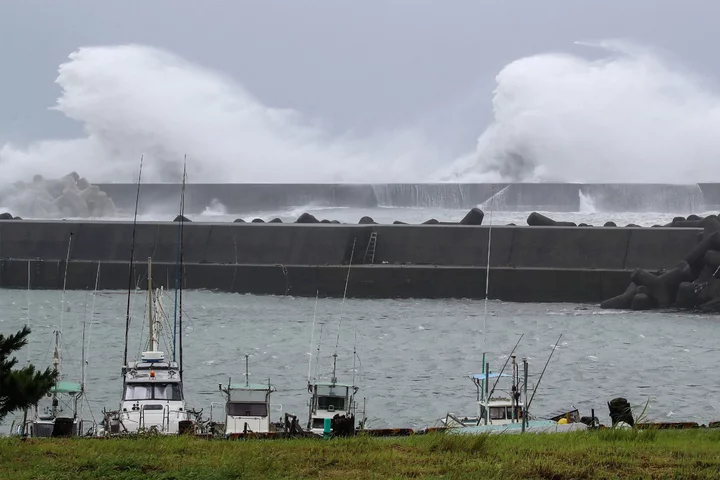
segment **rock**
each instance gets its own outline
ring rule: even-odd
[[[617,227],[616,223],[611,221],[608,221],[602,226],[607,227]]]
[[[333,220],[329,223],[336,224],[340,224],[341,222],[337,220]]]
[[[396,221],[393,222],[394,225],[404,225],[407,223],[405,222],[404,222],[396,220]]]
[[[688,308],[694,307],[696,303],[696,296],[697,292],[696,285],[693,283],[685,281],[681,283],[678,287],[675,304],[679,307]]]
[[[246,223],[244,219],[240,218],[238,218],[234,220],[233,223]]]
[[[713,232],[698,243],[694,249],[686,256],[685,260],[692,270],[693,275],[693,279],[698,277],[704,266],[704,262],[705,254],[710,250],[720,250],[720,232]]]
[[[175,217],[174,222],[181,222],[179,221],[186,222],[191,222],[191,220],[186,217],[182,215],[179,215]]]
[[[308,213],[302,213],[298,218],[295,223],[319,223],[318,219],[312,215]]]
[[[484,217],[484,212],[480,208],[474,207],[458,222],[462,225],[482,225]]]
[[[359,221],[358,223],[361,224],[377,224],[371,217],[367,216],[363,216]]]
[[[77,186],[81,191],[86,189],[90,187],[91,186],[87,179],[83,178],[79,178],[77,181]]]
[[[659,276],[656,276],[646,271],[638,269],[634,271],[630,280],[639,286],[644,286],[648,288],[650,292],[650,297],[658,306],[662,308],[670,306],[675,300],[680,283],[691,280],[687,278],[685,268],[677,267],[666,272]]]
[[[22,218],[18,216],[13,217],[14,220],[22,220]]]
[[[606,309],[629,309],[631,305],[633,297],[636,295],[638,288],[636,284],[631,282],[627,288],[624,293],[603,301],[600,305],[601,308]]]
[[[592,227],[592,225],[584,223],[581,223],[577,225],[580,227]]]
[[[509,223],[509,224],[506,225],[508,226],[517,226],[517,225],[513,223]]]
[[[66,212],[68,216],[87,218],[89,215],[89,209],[87,204],[84,199],[80,196],[79,192],[70,188],[66,188],[59,197],[56,198],[53,202],[61,211]]]
[[[681,216],[677,216],[679,217],[674,217],[671,223],[674,223],[684,221],[686,220],[686,218]]]
[[[424,222],[423,223],[423,224],[428,225],[435,225],[439,224],[438,220],[434,219],[430,219]]]
[[[281,219],[277,217],[274,218],[267,223],[283,223],[282,219]]]
[[[626,225],[626,228],[643,228],[638,225],[634,224],[630,224]]]
[[[13,219],[13,215],[7,212],[5,212],[0,214],[0,220],[9,220]]]
[[[527,219],[527,224],[531,226],[573,226],[577,226],[574,222],[555,221],[543,215],[536,212],[532,212]]]
[[[652,307],[652,302],[650,298],[647,294],[643,293],[637,293],[633,298],[631,304],[631,310],[637,311],[644,310],[650,310]]]
[[[263,219],[259,218],[255,218],[250,222],[253,223],[265,223],[265,221]]]
[[[331,221],[326,219],[324,219],[320,221],[320,223],[329,224],[331,223]]]
[[[692,214],[687,217],[687,220],[699,220],[702,218],[697,215],[693,214]]]

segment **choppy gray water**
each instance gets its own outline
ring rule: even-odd
[[[536,415],[573,404],[587,415],[593,407],[601,420],[608,423],[606,400],[621,395],[628,398],[638,413],[649,398],[649,418],[670,421],[688,420],[706,423],[718,417],[720,387],[715,379],[720,363],[720,350],[716,344],[717,316],[676,313],[603,311],[595,307],[566,304],[521,304],[490,302],[484,346],[493,371],[498,371],[521,333],[525,335],[516,354],[530,358],[531,372],[536,380],[559,334],[564,333],[532,405]],[[353,345],[358,351],[359,398],[365,397],[372,426],[421,427],[432,425],[449,411],[474,414],[474,387],[466,375],[482,368],[484,305],[482,301],[452,300],[349,300],[344,303],[338,351],[339,380],[351,380]],[[231,377],[243,380],[245,352],[251,354],[251,381],[261,381],[269,376],[278,389],[273,398],[276,418],[289,411],[306,420],[306,384],[315,299],[242,295],[189,290],[184,293],[185,393],[191,407],[209,409],[211,402],[222,402],[217,386]],[[89,327],[88,392],[92,412],[97,420],[103,407],[116,408],[120,400],[126,292],[99,292],[95,298],[95,314]],[[0,291],[3,313],[0,323],[0,332],[7,334],[19,329],[29,319],[33,329],[30,345],[21,351],[18,359],[42,366],[51,364],[53,332],[61,320],[61,291]],[[68,379],[79,379],[82,324],[86,315],[90,318],[94,294],[68,291],[63,319],[64,363]],[[321,299],[318,305],[313,355],[323,322],[319,372],[325,376],[329,374],[341,316],[341,299]],[[146,341],[145,292],[134,294],[129,356],[134,358],[140,353],[140,336]],[[172,299],[166,299],[166,309],[172,312]]]

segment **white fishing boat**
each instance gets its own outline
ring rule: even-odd
[[[266,433],[275,432],[276,428],[270,419],[271,408],[270,399],[271,393],[276,391],[275,387],[271,385],[269,380],[265,383],[249,383],[248,355],[246,355],[246,375],[245,383],[233,384],[231,379],[228,379],[228,384],[224,387],[221,383],[218,388],[225,395],[225,424],[224,435],[230,437],[241,434],[256,433]]]
[[[161,434],[177,434],[194,428],[194,412],[188,412],[183,392],[182,364],[175,361],[174,346],[174,329],[172,329],[162,304],[163,292],[162,287],[153,291],[152,282],[152,261],[148,258],[148,315],[149,327],[148,350],[142,352],[140,359],[126,364],[122,369],[123,381],[123,395],[119,410],[105,413],[103,434],[110,433],[126,433],[149,432]],[[160,342],[163,332],[169,332],[164,336],[172,339],[173,358],[166,358],[165,352],[160,350]]]
[[[360,388],[353,383],[349,384],[338,382],[336,374],[337,354],[333,354],[333,369],[332,376],[329,382],[325,382],[316,380],[308,383],[308,391],[311,397],[308,403],[309,415],[307,429],[313,433],[320,435],[329,433],[325,423],[329,421],[329,426],[339,435],[346,435],[353,434],[357,428],[363,429],[366,422],[364,410],[360,422],[356,423],[356,415],[358,411],[355,396]]]

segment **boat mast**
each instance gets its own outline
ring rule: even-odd
[[[249,354],[245,354],[245,361],[246,367],[245,371],[246,383],[246,387],[250,386],[249,385]]]
[[[141,155],[136,196],[133,224],[128,278],[128,285],[125,334],[124,345],[123,370],[123,385],[125,382],[125,369],[127,366],[128,345],[129,329],[131,320],[130,313],[130,304],[133,276],[134,256],[136,229],[139,200],[140,187],[143,161],[143,155]]]
[[[182,382],[183,376],[183,343],[182,334],[183,330],[182,325],[182,313],[183,276],[183,262],[184,222],[185,192],[186,184],[186,156],[185,159],[183,173],[181,197],[180,230],[179,253],[179,298],[178,309],[179,347],[179,367],[180,379]]]
[[[149,331],[149,351],[157,351],[156,343],[155,330],[155,322],[153,316],[153,308],[154,306],[152,288],[152,257],[148,257],[148,309]]]

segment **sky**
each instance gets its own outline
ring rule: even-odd
[[[59,65],[68,61],[68,55],[82,47],[134,44],[157,48],[230,78],[267,108],[292,109],[322,126],[323,132],[333,136],[376,136],[378,132],[411,130],[450,160],[476,150],[479,137],[494,120],[493,99],[498,74],[509,64],[523,58],[552,53],[575,55],[589,60],[602,57],[603,53],[576,42],[620,40],[649,47],[663,56],[665,62],[703,77],[709,91],[715,90],[720,74],[720,57],[714,53],[720,39],[715,19],[720,15],[720,3],[713,0],[675,1],[659,0],[609,1],[550,0],[464,1],[389,0],[377,1],[316,0],[208,1],[172,0],[101,2],[94,0],[0,0],[0,55],[4,62],[0,79],[0,145],[9,142],[22,147],[35,141],[81,137],[86,125],[52,109],[62,91],[56,81]],[[142,80],[143,71],[133,74]]]

